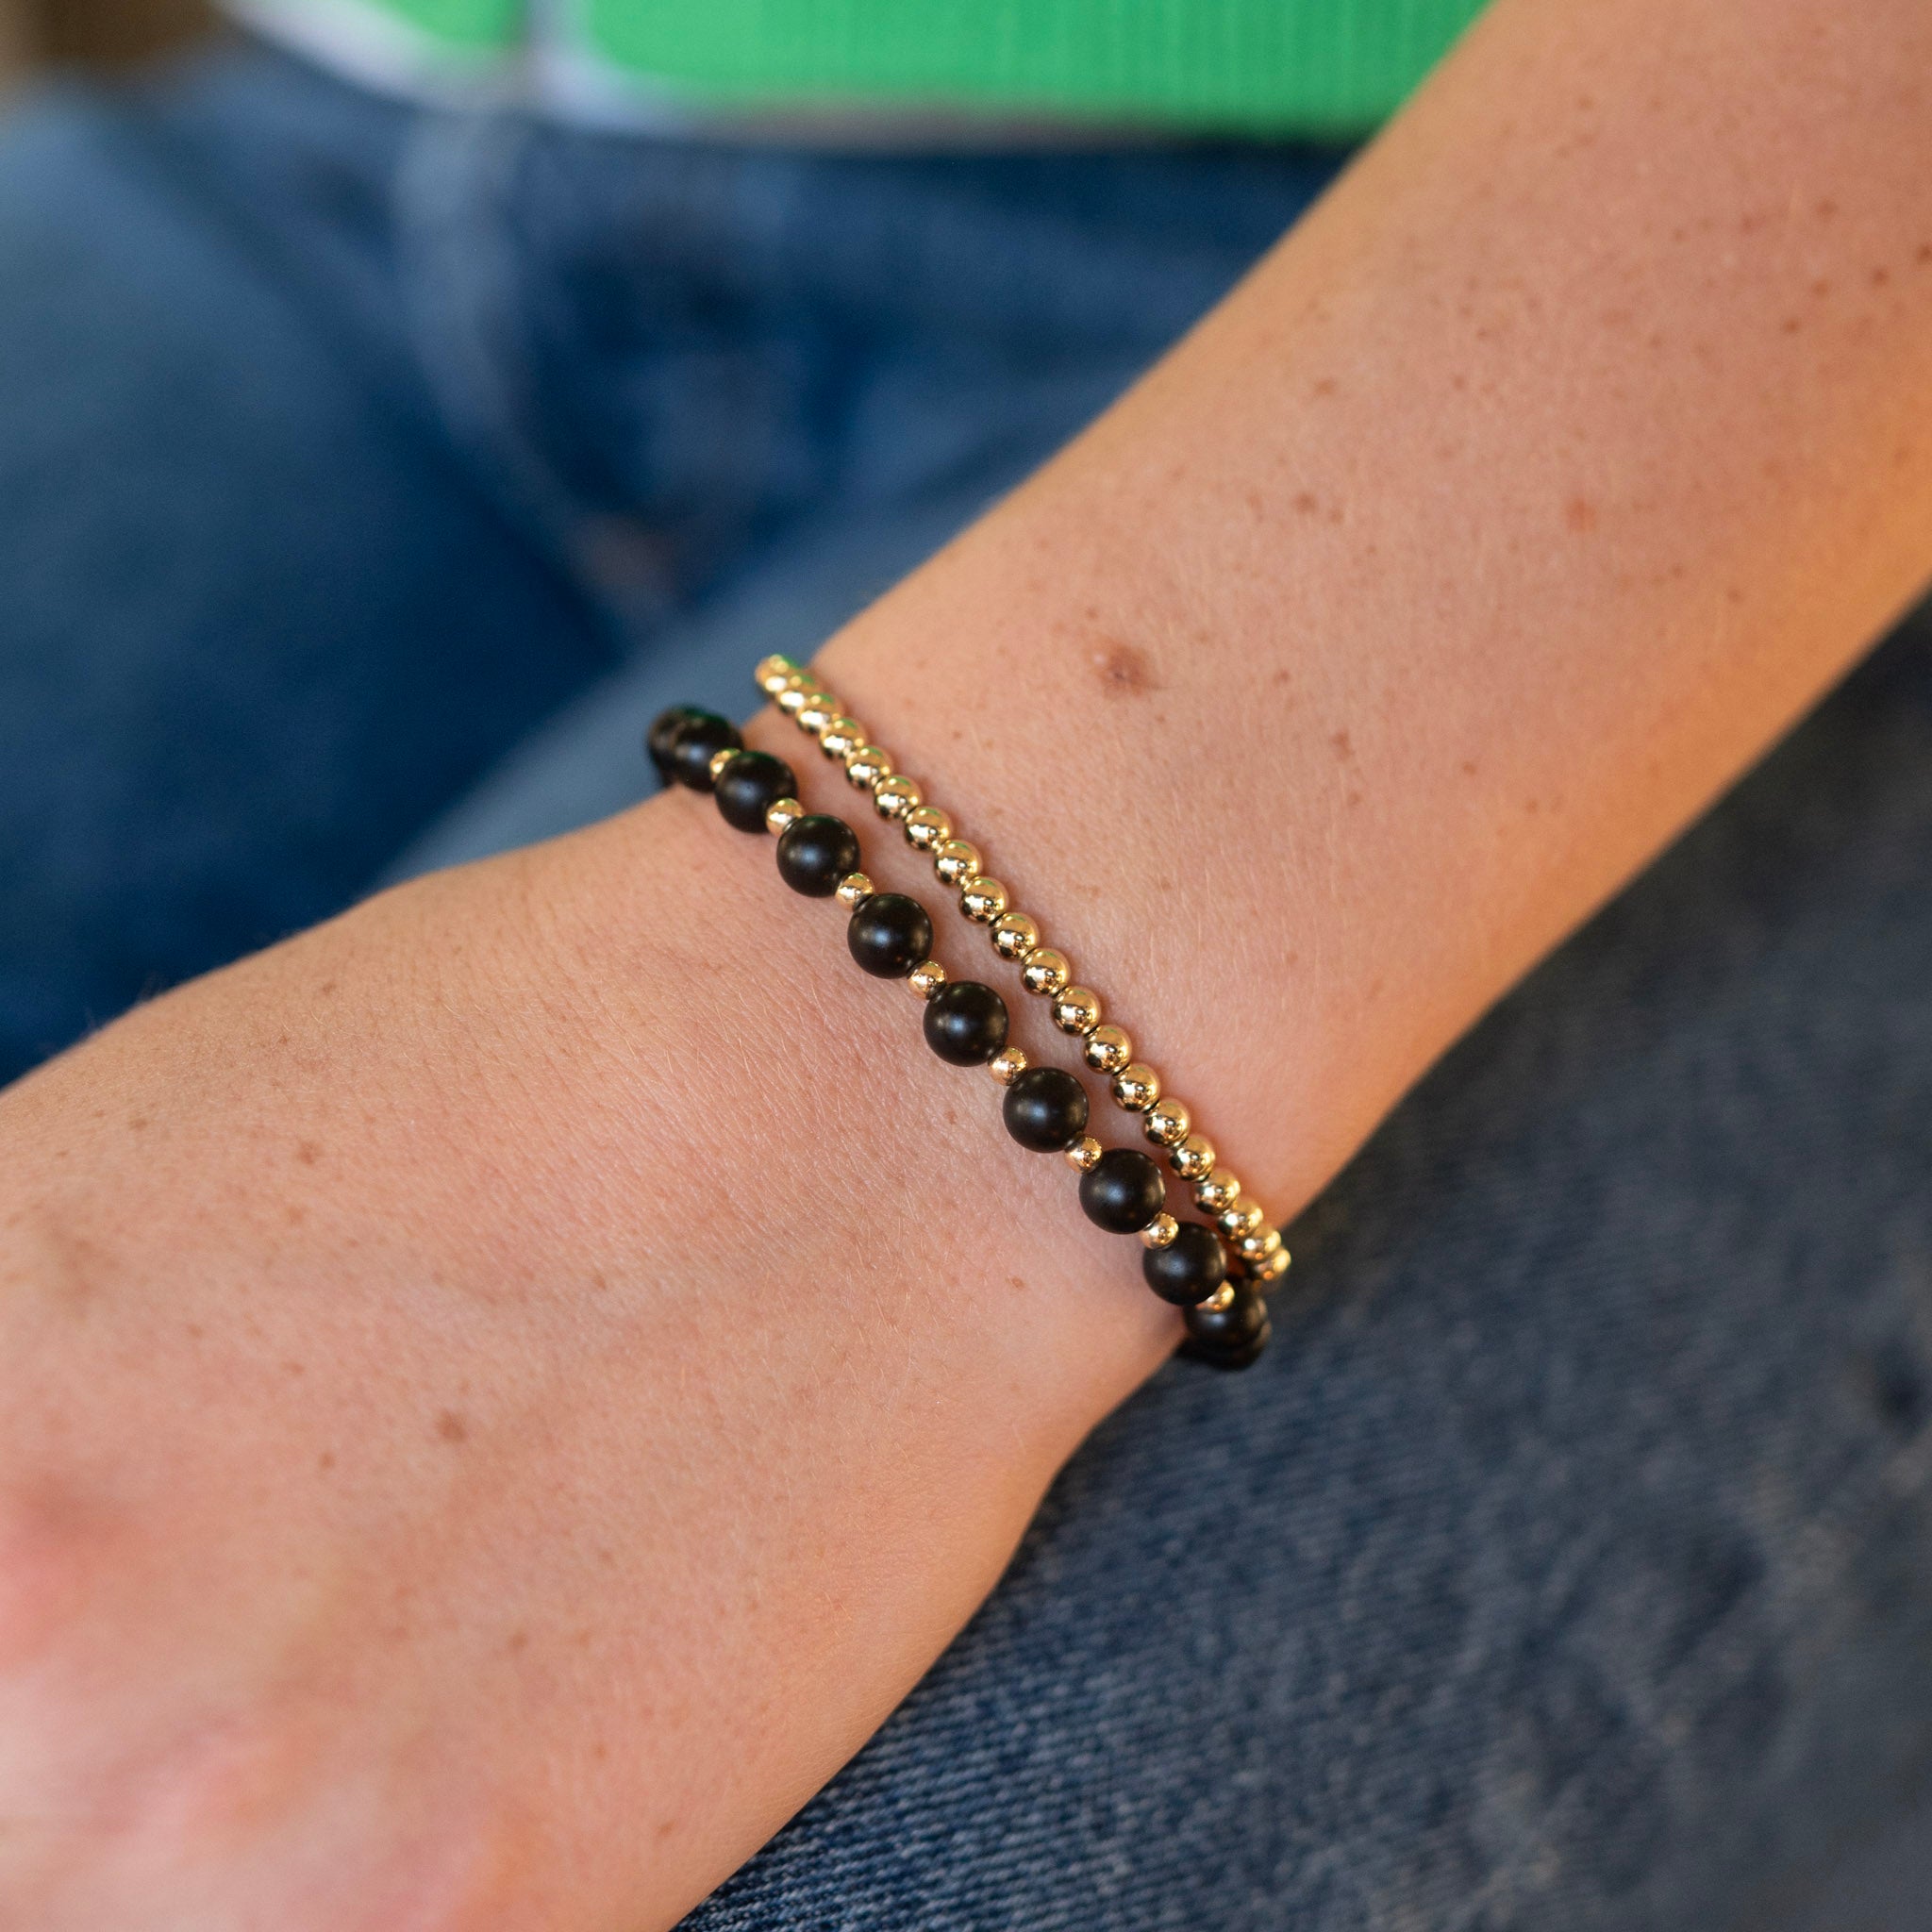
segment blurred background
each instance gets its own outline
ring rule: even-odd
[[[213,23],[208,9],[197,0],[0,0],[0,82],[11,82],[34,67],[49,64],[117,65],[128,62],[210,31]]]

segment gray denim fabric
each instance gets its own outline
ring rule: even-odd
[[[1926,1932],[1932,1904],[1932,627],[1905,629],[1740,789],[1453,1051],[1290,1235],[1298,1261],[1263,1364],[1240,1378],[1174,1365],[1098,1431],[1054,1491],[1005,1583],[911,1698],[831,1787],[687,1923],[696,1932]],[[557,831],[642,791],[641,723],[675,696],[731,703],[756,653],[811,643],[1070,430],[1223,288],[1322,178],[1314,160],[1222,153],[913,161],[709,151],[408,114],[250,54],[122,105],[69,101],[0,141],[0,355],[67,381],[0,389],[0,829],[24,868],[7,901],[67,909],[8,928],[0,1014],[48,1015],[110,939],[139,959],[148,903],[171,891],[207,915],[168,966],[378,876]],[[158,317],[176,327],[181,371],[218,342],[277,383],[246,411],[211,390],[200,403],[234,487],[171,529],[209,566],[144,624],[140,570],[102,571],[148,499],[103,501],[75,455],[128,442],[157,391],[128,380],[108,427],[72,426],[92,381],[44,318],[130,285],[146,334],[87,347],[145,371]],[[207,799],[173,803],[170,843],[145,870],[123,862],[152,713],[107,703],[130,682],[159,704],[185,687],[222,726],[178,712]],[[312,773],[323,720],[326,808],[282,830],[284,767]],[[24,520],[53,482],[92,516]],[[148,427],[142,475],[165,476],[165,438]],[[83,183],[94,223],[54,233]],[[375,491],[399,527],[354,519]]]

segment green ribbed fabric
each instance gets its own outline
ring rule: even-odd
[[[1361,133],[1389,115],[1479,9],[1483,0],[585,0],[590,47],[608,61],[697,96],[731,103],[864,102],[1270,133]]]
[[[543,40],[700,109],[882,107],[1263,134],[1361,134],[1388,116],[1482,6],[1482,0],[358,0],[376,13],[408,25],[425,45],[471,55]],[[278,8],[300,15],[305,0],[278,0]]]
[[[470,53],[502,50],[519,43],[525,36],[525,0],[377,0],[378,9],[402,20],[430,41]]]

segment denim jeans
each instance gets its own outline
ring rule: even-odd
[[[852,1766],[688,1922],[693,1931],[1026,1932],[1924,1932],[1932,1908],[1932,633],[1907,625],[1718,809],[1460,1043],[1291,1232],[1301,1285],[1278,1304],[1274,1350],[1242,1378],[1169,1369],[1099,1430],[1058,1484],[994,1598]],[[1238,148],[891,158],[628,140],[386,104],[247,47],[119,92],[68,91],[17,110],[0,139],[0,1072],[16,1072],[139,995],[341,907],[383,876],[558,830],[640,795],[641,723],[675,695],[735,704],[759,651],[805,649],[1099,408],[1227,286],[1327,178],[1330,157]]]

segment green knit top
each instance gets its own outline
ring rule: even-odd
[[[237,0],[249,18],[311,45],[336,44],[363,65],[381,58],[458,74],[544,62],[615,100],[626,93],[676,112],[774,113],[874,111],[1065,122],[1253,135],[1358,136],[1387,117],[1479,8],[1483,0]]]

